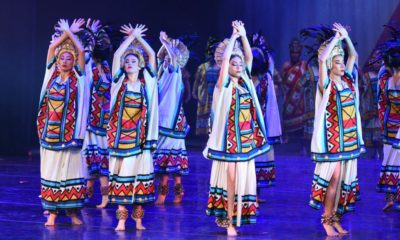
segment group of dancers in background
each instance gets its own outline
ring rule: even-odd
[[[312,160],[316,163],[309,205],[315,209],[325,208],[321,221],[328,236],[348,233],[339,223],[343,214],[354,210],[354,206],[359,197],[357,162],[366,145],[372,144],[378,149],[383,142],[383,161],[377,190],[387,193],[385,211],[393,207],[400,209],[399,178],[400,168],[400,32],[392,30],[392,38],[377,47],[364,75],[358,67],[358,55],[345,27],[335,22],[332,28],[322,26],[305,28],[300,33],[302,40],[293,39],[289,46],[291,60],[284,64],[280,73],[276,70],[272,54],[262,33],[247,35],[243,22],[233,20],[231,36],[221,41],[209,37],[206,50],[206,61],[197,68],[192,95],[198,101],[197,112],[196,135],[207,135],[208,139],[202,155],[212,161],[209,192],[206,215],[215,216],[217,225],[226,228],[229,236],[237,235],[236,226],[255,223],[259,203],[265,201],[258,197],[260,190],[274,184],[275,174],[273,145],[282,143],[293,132],[310,140]],[[114,53],[110,28],[95,20],[76,19],[71,23],[61,18],[56,25],[48,51],[45,78],[41,89],[37,127],[40,143],[41,171],[41,199],[43,208],[49,213],[45,226],[53,226],[60,211],[65,210],[73,224],[83,224],[78,215],[85,202],[85,198],[93,195],[94,180],[99,179],[102,202],[96,207],[104,209],[109,203],[118,205],[116,213],[118,221],[115,231],[124,231],[129,214],[128,206],[134,206],[130,217],[135,221],[137,230],[143,230],[144,205],[148,203],[163,204],[170,190],[169,177],[173,178],[174,204],[183,202],[184,190],[181,178],[189,173],[185,141],[189,128],[183,107],[185,91],[190,93],[185,66],[189,58],[189,50],[183,41],[171,38],[164,32],[160,32],[161,49],[156,53],[145,39],[146,25],[121,25],[122,40]],[[303,44],[308,44],[309,61],[301,60]],[[157,200],[155,196],[155,175],[159,179]]]

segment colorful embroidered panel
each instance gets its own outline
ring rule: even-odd
[[[107,131],[107,138],[110,156],[119,156],[124,157],[136,155],[141,153],[143,149],[148,149],[153,148],[156,146],[154,142],[150,141],[146,141],[147,121],[147,102],[144,79],[141,79],[140,93],[138,92],[132,92],[127,90],[127,78],[125,78],[120,89],[119,90],[115,105],[111,112],[112,112]]]
[[[384,133],[385,137],[384,142],[387,143],[391,143],[395,140],[398,130],[400,127],[400,90],[393,90],[389,89],[388,91],[387,89],[387,104],[385,116],[385,120]]]
[[[63,149],[70,147],[78,147],[82,145],[83,141],[79,139],[74,139],[75,122],[77,111],[76,112],[78,97],[78,88],[77,86],[78,82],[74,72],[71,72],[68,79],[64,81],[59,78],[60,72],[56,69],[51,78],[47,87],[46,93],[41,102],[37,120],[37,128],[41,146],[45,148],[54,150]]]
[[[93,80],[91,88],[91,99],[89,113],[88,126],[88,130],[100,135],[105,136],[106,134],[106,130],[110,115],[110,97],[111,75],[110,70],[107,64],[101,64],[103,74],[104,76],[102,77],[100,72],[95,63],[92,67],[93,76]]]
[[[251,151],[261,145],[265,140],[264,136],[256,134],[261,132],[258,127],[256,121],[253,120],[257,118],[250,93],[244,93],[240,94],[236,88],[232,88],[232,97],[231,108],[228,115],[226,149],[226,153],[247,153]],[[242,86],[246,86],[243,83]]]

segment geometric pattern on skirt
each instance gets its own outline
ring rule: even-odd
[[[320,209],[324,202],[325,201],[326,193],[328,187],[332,176],[337,164],[341,164],[339,182],[337,194],[335,198],[334,211],[336,211],[340,214],[353,211],[355,210],[355,204],[359,199],[359,189],[357,173],[357,159],[348,160],[339,162],[321,162],[316,163],[314,174],[314,178],[312,183],[312,187],[309,205],[313,208]]]
[[[185,143],[185,139],[181,139],[173,138],[168,136],[160,135],[159,138],[156,151],[153,153],[154,167],[154,172],[157,174],[170,174],[168,173],[183,175],[189,175],[188,162],[188,158]]]
[[[257,157],[255,160],[256,175],[257,181],[257,188],[265,188],[273,186],[275,186],[275,181],[276,175],[275,170],[274,151],[272,145],[269,152]]]
[[[238,162],[236,163],[235,199],[232,224],[239,226],[242,224],[251,224],[256,223],[256,219],[258,207],[256,199],[256,180],[254,159],[246,162]],[[213,161],[212,166],[210,182],[210,187],[206,212],[207,216],[214,216],[218,218],[226,218],[227,216],[228,205],[227,196],[227,174],[228,162],[217,161]]]
[[[383,149],[384,153],[384,157],[381,168],[379,181],[377,187],[377,191],[385,193],[391,193],[396,195],[395,207],[400,210],[400,195],[399,197],[400,189],[400,150],[394,148],[390,145],[384,143]]]
[[[68,149],[57,151],[49,150],[42,147],[40,148],[41,162],[41,202],[44,209],[53,211],[61,209],[69,209],[82,208],[84,205],[84,200],[86,191],[84,173],[86,172],[82,162],[81,149]]]
[[[150,150],[144,150],[142,154],[128,157],[117,157],[111,156],[110,160],[109,195],[110,203],[123,205],[142,204],[152,202],[155,200],[154,191],[154,175],[152,158]]]

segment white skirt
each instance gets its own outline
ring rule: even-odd
[[[311,207],[318,209],[323,205],[325,198],[327,189],[337,164],[341,164],[340,174],[337,194],[336,195],[334,206],[334,210],[341,214],[355,210],[354,206],[357,200],[359,200],[359,189],[357,173],[357,159],[352,159],[339,162],[320,162],[316,163],[314,174],[310,204]]]
[[[154,190],[154,171],[152,155],[150,150],[144,150],[142,154],[128,157],[118,157],[110,156],[110,164],[109,168],[110,172],[109,183],[110,181],[109,194],[110,202],[121,205],[138,204],[142,204],[155,201]]]
[[[86,193],[85,184],[86,169],[83,163],[81,152],[81,149],[76,148],[72,148],[56,151],[50,150],[42,147],[40,148],[41,166],[41,196],[43,209],[51,210],[80,208],[84,207],[85,191]]]
[[[189,171],[188,164],[188,158],[185,143],[185,139],[181,139],[173,138],[166,136],[160,135],[158,141],[156,150],[153,155],[155,170],[154,168],[155,173],[160,174],[170,174],[168,173],[183,175],[188,175]]]
[[[237,162],[236,165],[235,199],[235,203],[233,215],[232,224],[236,224],[236,226],[240,226],[242,224],[251,224],[256,222],[256,218],[258,206],[256,199],[256,188],[257,184],[255,166],[254,160],[250,160],[245,162]],[[208,216],[215,216],[218,218],[226,218],[227,216],[228,205],[227,198],[227,171],[229,162],[219,161],[213,161],[210,180],[210,190],[208,200],[208,204],[206,212]]]
[[[391,193],[395,193],[400,188],[399,184],[400,184],[400,149],[395,149],[390,145],[384,143],[383,150],[383,158],[377,190],[380,192]]]

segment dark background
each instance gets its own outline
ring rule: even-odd
[[[125,0],[103,1],[85,1],[7,0],[0,3],[0,63],[1,69],[0,86],[0,155],[26,155],[31,151],[36,152],[39,146],[36,134],[36,117],[40,91],[44,74],[47,49],[54,25],[59,18],[67,18],[71,20],[78,17],[99,19],[115,27],[125,23],[144,23],[149,27],[148,38],[155,51],[159,49],[158,35],[160,30],[165,30],[170,37],[177,37],[181,34],[197,32],[199,40],[191,49],[198,58],[202,59],[207,37],[211,35],[221,38],[228,37],[231,32],[230,21],[237,19],[244,21],[249,34],[262,29],[275,52],[275,57],[278,69],[288,57],[288,42],[304,27],[321,24],[331,24],[336,21],[352,27],[350,34],[353,40],[358,43],[357,47],[360,57],[360,65],[363,65],[383,31],[382,25],[387,23],[394,16],[400,0],[282,0],[278,1],[268,0],[213,0],[193,1],[189,0],[161,1],[133,1]],[[196,102],[193,100],[184,106],[192,130],[190,138],[194,138]],[[194,74],[199,61],[191,59],[187,68]]]

